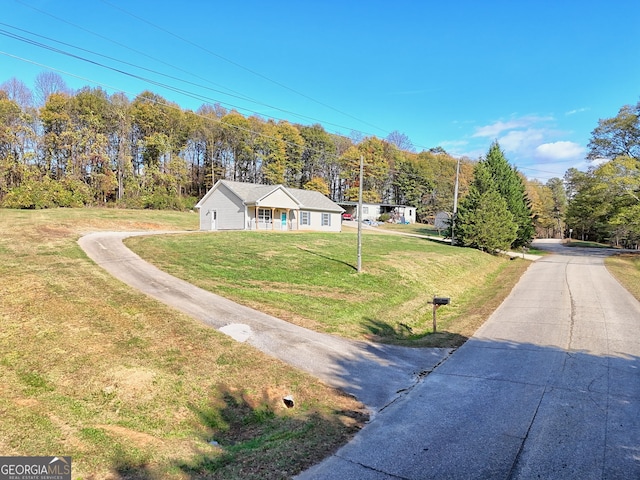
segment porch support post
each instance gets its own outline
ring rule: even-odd
[[[272,206],[271,211],[272,227],[272,231],[274,230],[275,218],[275,208],[273,207]]]
[[[255,211],[255,220],[256,232],[259,228],[259,221],[258,212],[259,208],[256,204]]]

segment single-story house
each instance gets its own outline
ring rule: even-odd
[[[266,185],[219,180],[194,207],[200,210],[200,230],[294,230],[341,231],[341,215],[344,209],[319,192],[286,187],[282,185]]]
[[[387,204],[362,203],[362,220],[368,219],[374,221],[378,221],[383,214],[388,214],[391,221],[397,223],[416,223],[416,208],[411,206]],[[339,205],[343,207],[347,213],[350,213],[356,220],[358,215],[358,202],[340,202]]]

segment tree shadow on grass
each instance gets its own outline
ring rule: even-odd
[[[395,325],[372,318],[365,318],[363,326],[368,333],[370,340],[394,345],[422,348],[427,347],[450,348],[456,348],[465,343],[469,339],[466,336],[444,330],[435,332],[417,333],[408,325],[401,323]]]
[[[300,250],[310,254],[313,255],[317,256],[330,261],[345,265],[349,267],[354,270],[357,270],[357,267],[347,262],[330,257],[320,253],[309,250],[309,249],[298,246],[297,248]]]
[[[323,474],[315,470],[303,478],[351,478],[336,467],[346,467],[351,459],[375,467],[401,478],[457,478],[486,467],[486,458],[496,458],[492,477],[505,477],[514,472],[528,478],[532,472],[554,473],[569,467],[581,479],[597,474],[603,478],[639,478],[640,462],[637,456],[640,440],[637,427],[640,409],[639,355],[632,341],[605,355],[555,346],[488,337],[473,337],[447,361],[418,376],[423,380],[397,394],[413,393],[410,402],[385,402],[386,416],[381,424],[374,420]],[[355,421],[361,418],[362,412],[336,410],[330,418],[317,412],[294,416],[270,403],[275,397],[250,398],[228,387],[221,387],[207,406],[191,406],[196,415],[203,444],[215,439],[219,444],[219,455],[209,452],[164,469],[190,479],[286,479],[305,470],[328,456],[344,443],[358,428],[353,426],[348,435],[338,436],[333,429],[346,427],[335,419],[339,413]],[[113,467],[123,479],[163,479],[144,463],[124,462]],[[369,372],[371,364],[366,357],[340,359],[338,366],[345,378],[361,387],[367,386],[350,372]],[[379,366],[376,376],[378,384],[393,382],[394,365]],[[385,349],[389,346],[371,345],[370,355]],[[521,438],[513,435],[515,430],[532,432]],[[452,435],[462,424],[466,435]],[[389,426],[398,435],[388,442]],[[406,349],[425,355],[430,349]],[[495,454],[501,447],[505,455]],[[521,443],[520,448],[512,448],[514,443]],[[412,428],[405,428],[409,418]],[[489,437],[503,440],[486,441]],[[377,456],[368,455],[378,449]],[[515,455],[522,450],[526,455]]]
[[[237,479],[273,480],[290,478],[323,459],[349,440],[368,420],[368,414],[361,410],[351,410],[338,407],[330,414],[323,414],[306,405],[297,403],[297,399],[285,398],[266,390],[259,396],[250,396],[225,386],[220,386],[207,405],[189,405],[197,420],[194,429],[200,433],[203,448],[188,461],[180,461],[164,467],[164,471],[179,472],[179,478],[232,480]],[[134,479],[147,480],[165,478],[158,470],[147,463],[115,455],[113,469],[121,479]]]
[[[158,480],[158,475],[154,474],[149,468],[146,462],[132,462],[132,461],[120,458],[115,458],[113,470],[117,474],[119,479],[134,480]]]
[[[192,478],[231,479],[280,479],[289,478],[324,458],[354,435],[369,418],[363,411],[339,409],[328,415],[323,415],[318,412],[301,413],[301,405],[296,405],[296,399],[265,390],[259,399],[221,385],[213,403],[205,408],[192,406],[200,421],[206,436],[203,440],[218,446],[219,452],[213,456],[201,456],[188,463],[177,465],[180,470]]]

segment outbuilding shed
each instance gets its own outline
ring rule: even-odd
[[[389,220],[395,223],[416,223],[416,208],[411,206],[390,204],[385,204],[363,203],[362,208],[362,220],[366,220],[379,221],[381,216],[385,214],[389,216]],[[358,202],[352,202],[346,201],[339,204],[356,219],[358,215]]]
[[[341,231],[341,215],[344,209],[319,192],[291,188],[280,185],[267,185],[219,180],[194,207],[199,210],[201,230],[298,230]]]

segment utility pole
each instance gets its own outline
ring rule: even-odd
[[[362,268],[362,243],[361,239],[362,233],[362,219],[363,179],[363,157],[361,154],[360,159],[359,184],[358,216],[357,243],[357,272],[361,274]]]
[[[459,179],[460,159],[458,157],[457,162],[454,193],[454,201],[453,210],[451,238],[451,245],[455,245],[455,223],[457,211],[458,201]]]

